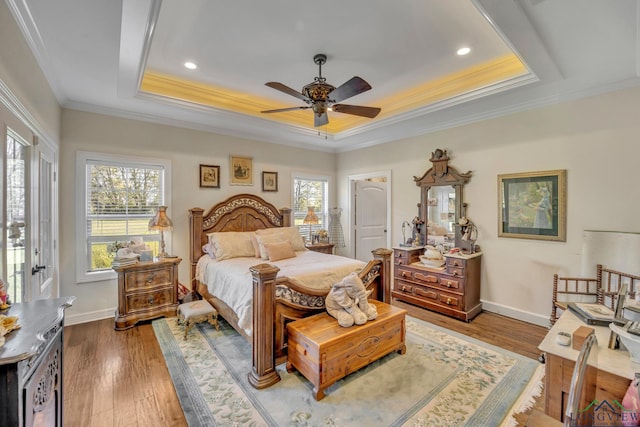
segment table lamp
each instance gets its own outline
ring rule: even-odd
[[[319,220],[317,216],[316,216],[312,207],[309,207],[306,215],[303,221],[303,224],[308,225],[309,225],[309,239],[308,244],[312,244],[312,225],[317,224],[319,224]]]
[[[170,218],[167,216],[166,212],[167,206],[158,206],[158,210],[156,214],[149,222],[148,229],[151,230],[159,230],[161,239],[161,252],[158,257],[163,258],[168,256],[165,250],[164,231],[167,230],[172,230],[173,224]]]

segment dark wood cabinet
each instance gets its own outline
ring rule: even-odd
[[[469,255],[447,255],[445,265],[441,268],[428,267],[421,263],[419,257],[424,251],[423,247],[415,248],[394,248],[394,281],[392,291],[392,298],[403,301],[465,321],[469,321],[482,311],[480,299],[480,283],[481,253],[476,253]]]
[[[133,265],[113,268],[118,274],[118,306],[115,316],[115,330],[123,330],[132,327],[138,322],[164,316],[175,316],[178,304],[178,268],[181,258],[164,258],[157,262],[141,262]]]
[[[6,341],[0,349],[0,425],[25,427],[40,426],[63,426],[63,336],[64,310],[73,304],[74,297],[40,300],[12,305],[5,314],[9,316],[17,316],[20,328],[11,332],[5,336]]]

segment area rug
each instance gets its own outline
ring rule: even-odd
[[[222,320],[220,332],[204,322],[189,332],[188,339],[183,341],[183,331],[174,318],[154,320],[153,326],[189,426],[365,426],[497,426],[510,424],[513,408],[523,401],[522,394],[531,388],[539,363],[533,360],[408,316],[406,323],[407,354],[393,353],[350,375],[326,389],[324,399],[316,401],[312,394],[313,387],[299,372],[287,373],[284,363],[276,367],[282,381],[266,389],[256,390],[247,382],[247,374],[251,369],[251,345]]]

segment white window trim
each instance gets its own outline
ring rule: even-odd
[[[164,169],[164,204],[171,207],[171,161],[167,159],[119,155],[94,152],[78,151],[76,155],[76,169],[75,173],[76,185],[76,236],[75,241],[76,263],[76,283],[83,283],[117,279],[117,274],[113,270],[94,272],[89,272],[85,270],[86,250],[86,233],[87,227],[85,214],[87,193],[86,182],[86,167],[87,161],[92,160],[103,162],[113,162],[122,164],[149,165],[161,165]],[[171,252],[170,241],[167,241],[167,250]]]
[[[316,181],[325,180],[327,183],[326,196],[324,201],[325,203],[322,214],[325,218],[326,226],[328,227],[329,214],[328,213],[330,203],[331,191],[331,176],[327,175],[323,175],[297,172],[293,172],[291,180],[291,208],[294,209],[295,203],[295,179],[312,180],[318,180]],[[294,221],[293,217],[291,221]]]

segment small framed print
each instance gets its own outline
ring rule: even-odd
[[[262,171],[262,191],[267,192],[278,192],[278,172],[272,172]]]
[[[231,171],[231,181],[230,181],[232,185],[253,185],[253,173],[252,158],[248,157],[232,156],[230,157]]]
[[[201,163],[199,177],[200,187],[209,188],[220,188],[220,166],[214,165],[202,165]]]

